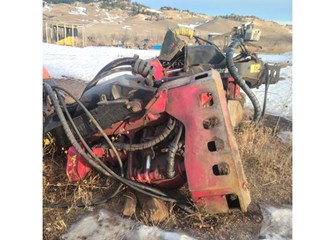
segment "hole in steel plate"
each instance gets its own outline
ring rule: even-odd
[[[209,129],[213,128],[219,124],[219,119],[215,117],[211,117],[211,118],[206,119],[203,121],[203,125],[204,129]]]
[[[224,141],[221,139],[217,137],[214,137],[212,141],[208,142],[207,145],[208,149],[210,152],[221,151],[224,149]]]
[[[240,205],[238,197],[236,194],[227,194],[226,196],[225,194],[227,202],[229,209],[236,209],[236,208],[240,209]]]
[[[208,73],[204,73],[206,74],[202,74],[195,77],[195,81],[196,80],[208,77]]]
[[[205,108],[206,107],[214,106],[213,105],[214,103],[212,93],[208,92],[205,92],[200,94],[200,105]]]
[[[225,162],[221,162],[221,163],[214,165],[213,164],[212,170],[214,175],[219,176],[224,175],[228,175],[230,173],[230,169],[228,164]]]

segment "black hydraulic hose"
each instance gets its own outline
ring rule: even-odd
[[[106,72],[104,72],[99,75],[98,75],[91,81],[87,84],[82,94],[84,93],[93,87],[102,79],[112,74],[124,71],[132,71],[132,68],[130,67],[122,67],[116,68],[116,67]],[[123,64],[126,65],[130,65],[128,64]],[[118,66],[120,66],[119,64]]]
[[[62,125],[65,132],[71,143],[78,152],[78,153],[82,155],[87,162],[96,169],[106,175],[109,173],[105,170],[99,165],[89,158],[85,152],[84,152],[72,133],[70,128],[67,122],[59,104],[50,85],[46,83],[43,83],[43,85],[51,99],[53,105]]]
[[[106,65],[99,71],[95,77],[96,78],[102,74],[103,73],[109,71],[114,68],[121,65],[131,65],[134,59],[134,57],[125,57],[123,58],[119,58],[112,61]]]
[[[260,104],[257,98],[253,92],[246,83],[244,79],[237,73],[235,65],[233,60],[234,50],[237,47],[242,44],[243,44],[243,39],[237,38],[229,45],[226,51],[226,59],[227,65],[229,72],[233,78],[237,81],[238,84],[243,90],[252,102],[254,109],[254,114],[253,121],[258,122],[261,116],[261,109]]]
[[[81,142],[84,146],[86,150],[91,156],[93,158],[98,162],[99,162],[99,160],[88,145],[80,133],[73,120],[68,110],[67,109],[66,104],[64,100],[60,95],[58,91],[56,91],[57,96],[60,101],[62,105],[66,115],[70,122],[77,135],[80,139]],[[119,185],[115,191],[110,195],[100,200],[90,204],[87,206],[96,206],[107,202],[116,196],[120,191],[123,185],[122,183],[119,183]],[[121,171],[121,175],[123,178],[124,174],[124,171],[122,161],[119,164]],[[76,204],[77,207],[84,207],[88,205],[82,204]],[[64,203],[66,204],[60,204],[64,207],[69,207],[69,204]],[[49,206],[51,206],[50,203]]]
[[[66,115],[76,133],[80,140],[80,141],[84,146],[86,150],[91,156],[93,158],[98,162],[99,161],[98,159],[86,142],[85,140],[80,133],[71,116],[70,115],[70,114],[66,107],[66,104],[63,98],[61,98],[59,93],[60,92],[56,91],[57,96],[60,101],[62,105]],[[121,175],[123,178],[124,174],[123,164],[120,158],[119,164],[121,171]],[[121,189],[121,184],[120,187]]]
[[[89,204],[79,203],[78,202],[75,206],[80,208],[89,207],[94,207],[103,204],[107,202],[116,196],[120,191],[120,185],[122,188],[123,184],[120,184],[118,188],[110,195],[106,196],[108,197],[102,198],[102,199]],[[43,203],[44,207],[49,208],[66,208],[71,207],[71,204],[67,203]]]
[[[263,107],[261,115],[263,117],[265,113],[267,100],[267,96],[269,85],[269,76],[268,69],[268,65],[266,62],[265,67],[265,89],[264,96]]]
[[[122,150],[130,151],[134,151],[147,149],[161,142],[162,141],[171,133],[175,126],[176,122],[173,118],[170,118],[167,124],[167,125],[162,132],[158,136],[151,140],[147,142],[136,144],[119,143],[119,142],[114,143],[115,147],[116,147]]]
[[[113,178],[137,191],[155,198],[176,203],[181,208],[188,212],[188,208],[183,205],[183,203],[173,198],[169,197],[164,193],[155,188],[143,185],[126,179],[118,175],[104,164],[99,158],[98,160],[100,165],[94,162],[81,148],[70,129],[69,125],[67,123],[58,101],[56,98],[50,85],[46,83],[43,83],[44,87],[45,87],[47,92],[50,96],[52,102],[59,117],[65,132],[71,143],[78,152],[79,154],[83,156],[86,161],[93,167],[101,172],[106,175]],[[58,87],[54,87],[66,92],[77,101],[77,103],[82,105],[83,109],[88,111],[82,103],[68,92],[64,89]],[[193,211],[189,209],[190,213]],[[153,192],[145,191],[149,190]],[[115,154],[118,156],[118,153]]]
[[[175,169],[175,156],[178,149],[178,144],[180,140],[182,134],[183,128],[184,127],[180,124],[178,131],[175,137],[171,143],[169,144],[168,151],[167,164],[167,168],[166,173],[168,178],[172,179],[175,175],[176,174]]]
[[[89,118],[92,123],[93,123],[103,136],[104,138],[107,142],[109,146],[113,151],[114,152],[121,167],[122,167],[122,161],[120,157],[118,152],[113,144],[109,138],[100,125],[93,116],[81,102],[74,96],[68,91],[60,87],[56,86],[53,87],[53,88],[62,90],[63,91],[69,95],[69,96],[75,100],[84,111]]]
[[[205,39],[198,36],[194,36],[195,39],[198,40],[200,39],[201,40],[204,42],[209,43],[207,44],[214,46],[220,53],[221,51],[217,45],[210,41]]]
[[[59,89],[63,91],[71,97],[77,102],[79,106],[81,106],[87,115],[94,124],[96,124],[96,127],[100,130],[102,130],[103,134],[106,135],[107,139],[105,138],[107,141],[107,142],[111,143],[107,136],[104,132],[100,126],[91,114],[87,109],[82,103],[82,102],[75,97],[69,92],[61,87],[56,86],[53,88]],[[122,182],[127,185],[130,184],[136,185],[134,186],[141,188],[143,188],[142,189],[151,191],[164,196],[168,196],[166,194],[162,192],[157,189],[144,185],[134,182],[130,181],[127,183],[129,184]],[[119,160],[121,161],[121,159],[119,159],[119,155],[113,144],[110,144],[110,146]],[[110,170],[100,159],[96,158],[96,159],[100,164],[102,166],[108,171]],[[110,176],[115,174],[117,179],[120,181],[118,178],[119,176],[113,172],[114,173],[108,174],[106,175],[109,176]],[[124,181],[127,181],[125,178]],[[61,114],[63,114],[62,111]],[[84,153],[85,155],[87,154],[85,153]]]

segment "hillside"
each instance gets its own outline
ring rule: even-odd
[[[85,30],[79,29],[79,35],[84,33],[85,41],[85,45],[116,45],[121,41],[126,43],[130,47],[135,47],[143,45],[143,39],[148,38],[152,40],[152,44],[161,44],[168,28],[187,27],[194,28],[200,36],[207,38],[208,33],[214,32],[223,34],[230,32],[232,28],[250,20],[250,19],[241,19],[246,21],[240,21],[219,17],[214,17],[203,14],[198,14],[185,10],[179,10],[168,8],[157,10],[144,7],[146,6],[135,7],[131,5],[124,7],[102,8],[102,2],[83,3],[79,2],[71,4],[66,4],[62,3],[56,4],[51,4],[45,3],[43,9],[43,26],[47,23],[57,23],[82,24]],[[263,48],[257,51],[263,52],[276,53],[292,51],[292,33],[290,28],[273,22],[265,21],[258,19],[252,19],[255,26],[262,31],[261,41],[255,43]],[[216,43],[220,45],[223,39],[219,39]]]

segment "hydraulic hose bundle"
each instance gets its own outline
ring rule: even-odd
[[[132,71],[132,68],[130,67],[121,67],[120,66],[126,65],[130,65],[134,64],[136,60],[135,56],[131,58],[129,57],[122,58],[114,60],[101,69],[95,77],[88,83],[83,92],[84,93],[96,85],[98,82],[99,81],[107,76],[108,76],[115,73],[125,71]],[[120,67],[119,69],[116,67]]]
[[[139,56],[135,54],[133,57],[126,57],[114,60],[109,63],[100,70],[97,74],[87,85],[84,90],[82,94],[83,94],[87,91],[93,87],[102,79],[110,75],[115,73],[129,71],[133,73],[134,74],[140,74],[144,77],[146,77],[146,84],[149,86],[153,86],[154,82],[152,78],[153,73],[153,69],[147,61],[140,59],[139,60]],[[127,66],[125,65],[130,65],[127,67],[120,67],[123,66]]]
[[[119,154],[116,148],[118,144],[112,143],[97,121],[96,121],[92,115],[83,104],[83,103],[66,90],[62,88],[55,86],[52,88],[48,83],[43,83],[44,88],[49,96],[66,134],[71,143],[78,152],[87,162],[90,165],[95,169],[107,176],[111,177],[120,182],[120,184],[117,189],[112,195],[106,198],[90,205],[93,206],[104,203],[116,195],[120,191],[123,184],[137,191],[152,197],[167,201],[172,202],[187,212],[191,213],[194,211],[186,206],[184,201],[178,200],[167,195],[167,194],[156,188],[129,180],[124,178],[123,165]],[[121,176],[116,173],[97,157],[91,150],[86,142],[83,138],[72,120],[65,103],[59,93],[59,89],[64,92],[74,99],[77,104],[82,108],[89,119],[97,128],[103,136],[114,153],[117,158],[121,171]],[[158,143],[168,136],[170,132],[174,129],[175,124],[175,120],[170,119],[166,127],[160,135],[148,143],[130,145],[123,145],[123,148],[127,148],[132,150],[137,149],[144,149],[152,146]],[[83,150],[72,132],[63,112],[62,107],[68,119],[88,154]],[[68,204],[46,204],[46,206],[53,207],[68,207]],[[78,207],[83,207],[83,204],[79,204]],[[62,108],[60,105],[61,102]]]
[[[243,44],[243,39],[239,38],[236,38],[228,47],[226,51],[226,59],[227,67],[231,76],[235,79],[238,84],[243,90],[252,102],[254,109],[254,114],[253,119],[256,123],[260,120],[261,116],[261,107],[259,102],[257,98],[253,92],[246,83],[244,79],[240,76],[236,70],[233,57],[234,53],[234,49]]]

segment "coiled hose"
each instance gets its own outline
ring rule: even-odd
[[[180,124],[178,131],[172,142],[169,144],[167,162],[167,168],[166,173],[168,178],[172,179],[176,174],[175,169],[175,156],[178,149],[178,145],[182,134],[183,128],[184,127]]]
[[[226,61],[229,72],[234,79],[236,80],[238,84],[250,99],[254,108],[254,112],[253,121],[257,122],[260,120],[261,114],[261,107],[259,102],[257,98],[253,92],[246,83],[244,79],[240,76],[236,70],[236,69],[233,58],[234,53],[234,49],[242,44],[243,44],[243,39],[239,38],[237,38],[229,45],[226,51]]]
[[[54,93],[50,85],[44,82],[43,85],[48,94],[49,95],[53,105],[63,127],[65,132],[71,143],[78,152],[87,162],[89,164],[94,168],[107,176],[111,177],[137,191],[152,197],[164,200],[165,201],[169,201],[174,203],[186,212],[193,213],[194,211],[185,205],[185,203],[171,197],[166,194],[158,189],[152,187],[128,180],[123,177],[118,175],[107,166],[98,158],[93,154],[94,161],[84,152],[71,131],[60,106],[59,102]],[[90,119],[96,126],[98,129],[103,131],[100,125],[99,125],[91,114],[81,102],[70,93],[66,90],[59,87],[53,87],[62,90],[75,100],[83,109]],[[64,204],[47,204],[51,207],[66,207],[70,205]],[[119,160],[120,156],[113,146],[112,149]],[[98,202],[102,203],[106,202],[106,199]],[[90,206],[97,205],[95,203]],[[115,196],[116,194],[111,195]],[[111,197],[107,198],[110,199]]]

